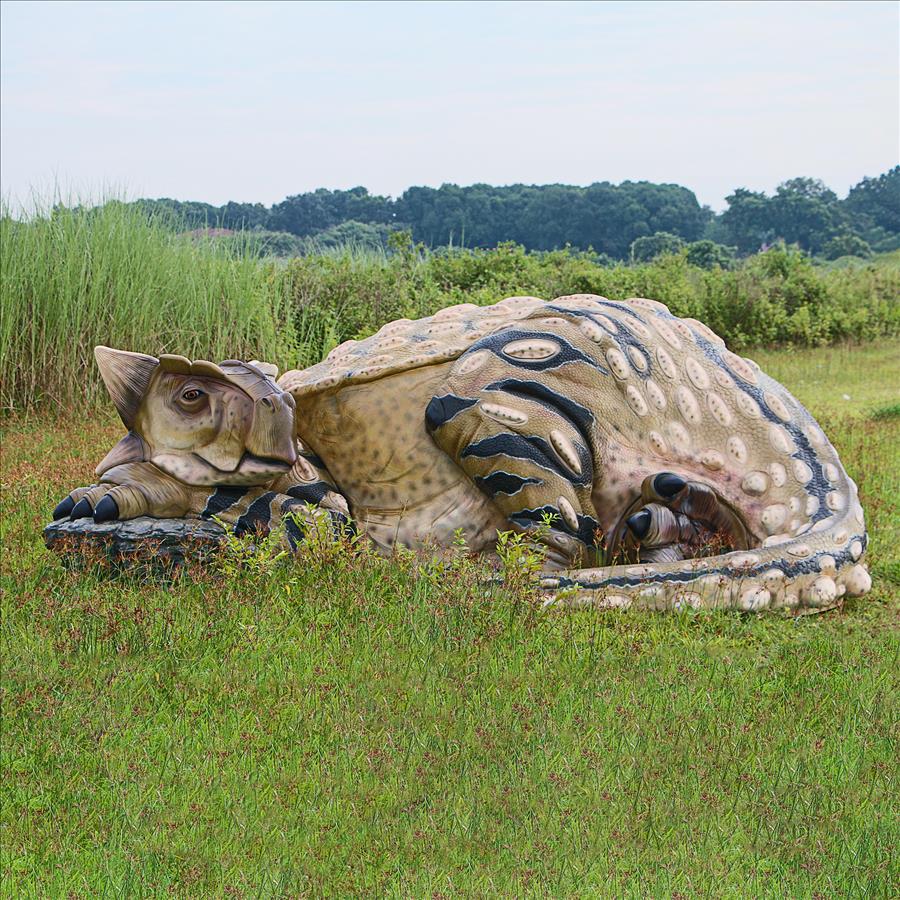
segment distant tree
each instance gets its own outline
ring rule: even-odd
[[[630,255],[632,262],[648,262],[662,255],[679,253],[684,247],[685,243],[679,236],[666,232],[657,232],[650,236],[637,238],[630,246]]]
[[[876,179],[865,179],[851,190],[847,200],[841,202],[835,193],[820,180],[806,177],[793,178],[779,185],[773,197],[739,188],[727,198],[728,207],[720,218],[729,242],[735,244],[741,253],[751,253],[780,239],[810,254],[822,254],[833,239],[854,233],[871,244],[878,244],[900,230],[900,166]]]
[[[259,249],[259,255],[286,258],[293,257],[301,254],[303,250],[302,240],[286,232],[258,231],[251,234],[251,239],[255,241]]]
[[[729,242],[737,246],[739,251],[746,254],[758,252],[765,244],[771,243],[775,236],[773,225],[769,198],[762,192],[753,192],[743,188],[739,188],[726,198],[728,206],[720,219],[727,230]]]
[[[850,214],[858,220],[864,229],[878,228],[889,234],[900,234],[900,166],[896,166],[887,172],[875,178],[865,178],[851,189],[843,205]]]
[[[415,240],[430,246],[454,244],[470,247],[492,247],[503,241],[513,241],[531,250],[551,250],[570,246],[593,249],[617,258],[626,258],[632,241],[657,231],[670,231],[687,240],[700,238],[707,217],[691,191],[676,185],[625,182],[617,186],[606,183],[595,183],[586,188],[559,184],[539,186],[519,185],[500,187],[479,184],[467,187],[446,184],[438,188],[415,187],[407,190],[397,202],[395,221],[404,223],[412,229]]]
[[[332,191],[325,189],[318,189],[314,192],[292,196],[273,206],[268,221],[268,227],[273,230],[287,231],[299,236],[309,236],[347,221],[385,224],[391,222],[393,217],[392,203],[389,198],[369,194],[365,187],[357,187],[346,191]]]
[[[219,209],[217,214],[218,224],[222,227],[238,230],[255,230],[266,229],[268,225],[269,213],[266,207],[260,203],[238,203],[230,201]]]
[[[382,224],[363,223],[350,220],[336,225],[302,241],[305,252],[312,252],[345,248],[360,249],[382,250],[386,248],[388,239],[392,232],[389,226]]]
[[[779,185],[774,196],[769,202],[772,222],[777,235],[789,244],[795,244],[805,251],[814,254],[820,253],[825,244],[838,232],[843,218],[838,206],[838,197],[822,181],[810,178],[794,178]]]
[[[844,232],[832,238],[824,245],[823,254],[826,259],[833,260],[845,256],[852,256],[864,258],[870,257],[872,253],[870,245],[858,235],[851,232]]]
[[[178,230],[191,230],[209,227],[216,227],[218,223],[218,208],[210,204],[193,201],[180,201],[168,198],[144,199],[136,201],[136,205],[150,217],[161,219],[165,222],[171,223],[172,227]]]
[[[710,240],[701,240],[687,245],[686,258],[689,264],[706,269],[713,269],[717,267],[724,269],[730,268],[734,261],[734,255],[735,249]]]
[[[547,251],[568,247],[594,251],[614,259],[629,259],[635,242],[667,233],[690,245],[704,242],[732,246],[742,255],[753,253],[780,240],[813,254],[832,253],[848,233],[856,235],[878,253],[900,247],[900,165],[876,178],[864,178],[842,202],[821,180],[802,177],[783,182],[772,196],[738,187],[727,199],[728,206],[721,216],[700,205],[692,191],[674,184],[596,182],[586,187],[559,184],[494,186],[486,184],[411,187],[397,199],[370,194],[365,187],[334,191],[325,189],[289,196],[269,209],[260,204],[230,202],[221,207],[166,198],[136,201],[146,214],[169,222],[178,232],[220,227],[242,232],[280,232],[304,239],[322,234],[325,244],[349,238],[366,243],[376,239],[383,244],[385,229],[409,228],[414,242],[434,247],[451,245],[485,249],[509,240],[530,250]],[[724,250],[705,248],[690,251],[694,259],[710,265],[725,264]],[[637,245],[639,255],[653,254],[657,245],[651,240]],[[359,226],[373,226],[375,230],[359,230]],[[344,223],[349,229],[334,232]]]

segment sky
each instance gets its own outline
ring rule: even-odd
[[[374,193],[398,196],[410,185],[615,182],[643,180],[683,184],[718,211],[736,186],[771,192],[781,181],[800,175],[820,178],[841,195],[865,176],[878,175],[900,162],[900,4],[891,2],[451,2],[49,2],[5,0],[0,4],[0,189],[8,200],[54,191],[84,197],[110,194],[207,201],[272,202],[320,187],[343,189],[362,184]]]

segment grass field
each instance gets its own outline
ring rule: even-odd
[[[253,566],[231,576],[195,573],[171,585],[69,573],[41,546],[40,529],[56,501],[75,485],[89,483],[93,467],[121,432],[112,419],[21,417],[4,423],[2,467],[2,894],[12,897],[228,896],[233,897],[364,896],[892,897],[900,891],[898,724],[900,720],[900,395],[900,343],[753,355],[817,414],[859,487],[868,518],[875,589],[837,612],[795,618],[775,614],[542,612],[534,597],[517,586],[485,586],[479,564],[460,555],[425,563],[312,548],[296,562]]]

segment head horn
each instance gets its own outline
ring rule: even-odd
[[[103,346],[97,346],[94,351],[96,360],[106,387],[123,422],[127,428],[132,429],[142,399],[145,395],[153,375],[160,362],[157,358],[148,355],[119,350]]]

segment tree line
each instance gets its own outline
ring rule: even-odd
[[[332,191],[325,188],[291,196],[273,205],[229,202],[221,206],[167,199],[135,201],[150,214],[173,214],[185,229],[219,228],[263,234],[274,253],[300,248],[312,241],[325,246],[349,242],[385,244],[391,231],[410,231],[414,241],[430,247],[455,246],[484,249],[509,240],[535,251],[549,251],[569,246],[618,260],[642,260],[687,247],[701,265],[722,264],[736,255],[745,256],[782,241],[808,253],[834,259],[846,255],[863,256],[900,247],[900,165],[879,176],[863,178],[843,199],[818,179],[802,177],[785,181],[771,195],[739,188],[727,197],[727,207],[720,215],[700,204],[692,191],[679,185],[643,182],[597,183],[585,187],[559,184],[539,185],[410,187],[398,198],[372,194],[364,187]]]

